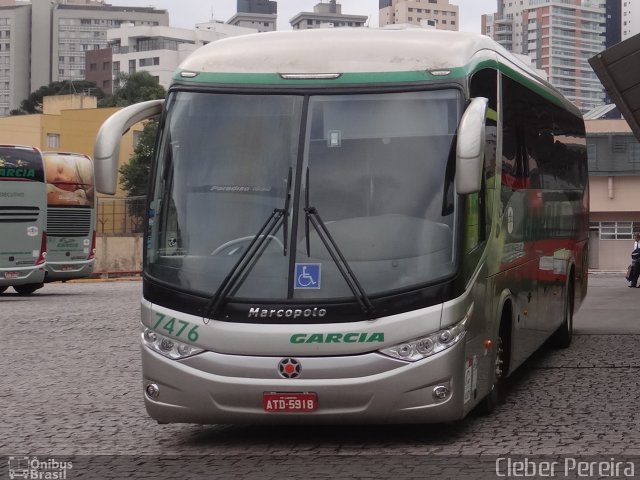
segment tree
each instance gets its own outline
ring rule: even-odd
[[[146,123],[128,164],[124,165],[120,168],[120,182],[128,197],[146,196],[148,187],[148,180],[153,150],[158,124],[156,120],[151,120]],[[109,99],[105,98],[104,104],[111,100],[114,106],[126,106],[143,101],[165,98],[165,89],[147,72],[142,71],[130,75],[124,74],[119,75],[120,85]]]
[[[159,99],[164,98],[166,93],[164,88],[158,82],[155,78],[145,71],[130,74],[122,73],[118,75],[117,87],[113,95],[107,95],[103,100],[98,103],[99,107],[122,107],[148,100]]]
[[[154,118],[146,122],[136,145],[128,163],[121,166],[119,170],[121,187],[127,192],[127,208],[132,220],[138,228],[142,224],[141,220],[144,218],[146,197],[148,191],[149,179],[151,168],[154,145],[157,131],[158,123]],[[134,227],[132,231],[141,231]]]
[[[46,96],[64,95],[76,93],[83,93],[89,91],[93,95],[97,96],[99,102],[105,95],[103,91],[93,82],[83,80],[81,81],[56,81],[39,88],[22,101],[19,109],[15,109],[10,112],[11,115],[37,114],[42,113],[43,103],[43,98]]]
[[[133,197],[146,196],[148,189],[148,180],[151,166],[153,150],[158,124],[157,120],[152,119],[147,121],[145,125],[128,163],[121,166],[119,170],[120,176],[120,183],[122,187],[127,193],[127,197]]]

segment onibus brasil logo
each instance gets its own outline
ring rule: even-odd
[[[62,480],[67,479],[67,471],[73,468],[72,462],[68,461],[62,461],[52,458],[41,459],[36,456],[9,456],[8,463],[9,479],[55,480]]]

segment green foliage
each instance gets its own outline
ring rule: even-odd
[[[59,81],[53,82],[48,85],[42,86],[22,101],[19,109],[11,110],[10,115],[38,114],[42,113],[43,103],[43,97],[47,96],[66,95],[76,93],[80,94],[88,91],[93,95],[97,96],[99,102],[105,95],[103,91],[96,86],[95,82],[86,81]]]
[[[145,124],[144,128],[128,164],[122,166],[119,171],[120,175],[120,182],[128,197],[143,196],[147,195],[149,174],[152,158],[153,148],[155,141],[158,124],[156,120],[150,120]],[[113,95],[104,99],[102,106],[106,106],[105,103],[113,103],[113,106],[125,106],[144,101],[164,98],[166,91],[146,70],[129,75],[121,73],[119,77],[119,86]]]
[[[129,162],[119,169],[121,186],[127,193],[128,197],[146,196],[148,191],[149,176],[151,167],[153,151],[158,125],[157,120],[150,120],[145,123],[144,128],[135,147]]]
[[[166,91],[158,82],[155,78],[145,71],[142,71],[131,74],[121,73],[118,76],[117,87],[112,95],[108,95],[98,103],[98,107],[122,107],[148,100],[161,99],[165,97]]]

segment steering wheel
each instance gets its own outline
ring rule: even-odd
[[[238,254],[245,250],[242,244],[248,244],[245,246],[248,246],[255,236],[247,236],[245,237],[240,237],[226,242],[214,249],[211,255],[220,255],[225,254],[230,256]],[[284,245],[278,238],[272,235],[269,235],[266,240],[267,246],[271,246],[273,241],[284,252]],[[262,234],[260,238],[264,237]]]

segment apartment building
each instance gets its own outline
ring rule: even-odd
[[[255,29],[260,32],[275,31],[277,27],[277,2],[273,0],[237,0],[237,13],[226,22],[231,25],[248,28]]]
[[[588,63],[589,58],[605,49],[606,4],[599,0],[499,0],[497,13],[482,16],[482,33],[490,36],[509,51],[529,56],[534,60],[536,67],[547,72],[548,80],[579,108],[584,112],[591,110],[604,104],[605,92],[599,80]]]
[[[150,7],[129,7],[108,5],[104,0],[0,0],[0,116],[8,115],[11,110],[18,108],[20,103],[31,92],[54,81],[81,80],[85,78],[85,56],[88,51],[103,49],[107,46],[107,30],[118,27],[123,23],[133,23],[137,25],[168,26],[169,20],[168,12]]]
[[[445,30],[459,31],[459,7],[449,3],[449,0],[379,0],[379,26],[398,24],[411,24]]]
[[[621,39],[624,40],[639,33],[640,33],[640,2],[637,0],[621,0]]]
[[[328,26],[339,27],[364,27],[369,17],[361,15],[357,15],[343,14],[341,5],[334,0],[330,0],[329,3],[319,3],[315,5],[313,12],[301,12],[289,20],[290,24],[294,30],[319,28]]]
[[[30,66],[29,29],[31,13],[30,4],[23,2],[18,2],[6,0],[0,0],[0,116],[5,116],[9,114],[10,110],[18,108],[21,101],[29,95],[29,72]]]
[[[176,69],[183,60],[196,49],[210,42],[233,36],[257,33],[258,29],[246,28],[215,21],[197,24],[194,30],[160,26],[138,26],[131,24],[123,24],[118,28],[108,30],[107,35],[108,46],[112,54],[111,83],[115,88],[119,72],[132,74],[138,71],[146,71],[158,80],[159,84],[166,88],[170,85]],[[98,56],[94,62],[87,62],[89,72],[99,71],[106,61]],[[108,79],[100,78],[104,85],[109,85]]]

